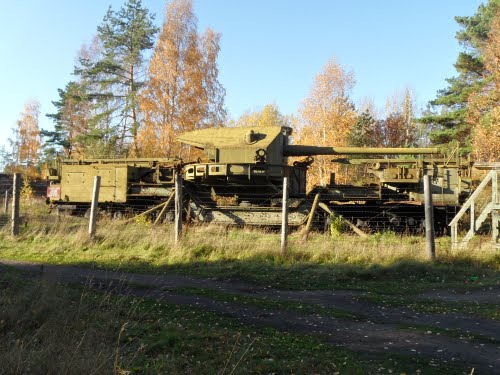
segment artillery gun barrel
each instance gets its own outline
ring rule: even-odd
[[[380,155],[412,155],[435,154],[439,154],[440,152],[439,148],[392,148],[360,147],[329,147],[317,146],[295,145],[286,145],[283,151],[284,156],[302,156],[325,155],[361,155],[365,154]]]

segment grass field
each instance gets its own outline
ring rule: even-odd
[[[21,277],[17,272],[2,267],[0,303],[0,373],[175,373],[264,374],[297,373],[341,374],[390,373],[465,373],[452,365],[427,361],[423,358],[387,354],[369,355],[330,345],[318,336],[240,324],[238,320],[200,309],[162,303],[130,296],[121,296],[83,286],[61,284],[53,280]],[[498,305],[420,301],[410,301],[407,296],[434,288],[452,287],[464,290],[500,283],[500,252],[484,242],[476,242],[467,250],[451,251],[448,238],[438,238],[436,263],[427,261],[422,237],[401,236],[390,233],[374,235],[367,239],[346,235],[336,238],[314,233],[306,243],[298,234],[291,234],[288,254],[280,254],[279,234],[260,230],[223,228],[216,226],[188,227],[181,245],[175,246],[170,225],[154,226],[146,223],[125,225],[109,221],[100,222],[96,238],[88,238],[86,224],[78,219],[69,218],[56,223],[44,222],[28,223],[18,238],[12,238],[6,229],[0,232],[0,258],[157,274],[174,273],[228,280],[238,280],[266,287],[299,290],[348,289],[369,292],[369,301],[389,306],[403,306],[422,312],[452,311],[500,320]],[[203,296],[218,301],[234,302],[246,306],[319,314],[347,320],[362,320],[366,317],[304,303],[275,301],[258,297],[240,296],[196,288],[182,288],[174,291],[184,295]],[[431,327],[404,327],[400,329],[423,330],[437,334],[461,335]]]
[[[49,280],[36,281],[22,278],[15,272],[2,269],[0,280],[2,287],[0,294],[0,373],[11,374],[24,373],[99,374],[161,373],[176,374],[278,374],[285,373],[306,374],[315,373],[319,374],[418,373],[423,369],[426,374],[454,373],[453,367],[436,364],[430,366],[426,360],[395,355],[369,356],[326,344],[322,339],[312,336],[244,325],[233,319],[222,317],[206,311],[123,296],[115,296],[105,291],[99,293],[85,287],[64,286]]]

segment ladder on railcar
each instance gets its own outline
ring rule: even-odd
[[[491,217],[491,225],[492,241],[495,246],[500,247],[499,239],[500,223],[500,196],[498,180],[498,176],[500,173],[500,161],[493,163],[486,163],[474,165],[477,169],[490,170],[478,187],[465,203],[449,225],[451,228],[451,240],[453,249],[462,248],[466,247],[469,242],[474,236],[476,232],[488,217]],[[491,181],[491,197],[480,214],[476,217],[475,208],[476,210],[476,201],[480,194],[490,183]],[[465,236],[459,242],[458,233],[458,223],[467,211],[469,214],[469,229]]]

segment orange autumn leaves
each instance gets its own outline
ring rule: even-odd
[[[397,92],[391,97],[387,99],[385,119],[378,119],[375,110],[365,112],[361,114],[357,111],[350,97],[355,84],[355,78],[353,73],[348,71],[332,57],[315,78],[311,91],[299,110],[299,115],[295,122],[297,126],[295,139],[297,143],[321,146],[343,146],[408,147],[416,146],[423,139],[422,132],[415,119],[415,104],[413,92],[408,88],[401,92]],[[331,173],[335,173],[335,182],[342,184],[352,180],[352,170],[348,170],[345,166],[331,162],[332,156],[315,156],[315,161],[309,169],[308,188],[317,185],[325,185],[329,183]],[[370,120],[370,138],[366,139],[365,129],[360,128],[367,115]]]
[[[71,157],[117,157],[123,155],[131,157],[153,157],[180,156],[189,161],[199,156],[182,149],[175,139],[181,133],[199,128],[225,126],[284,125],[294,126],[294,143],[324,146],[364,146],[411,147],[425,143],[426,129],[415,118],[414,94],[408,90],[389,99],[384,118],[380,119],[375,110],[361,112],[355,108],[351,96],[355,83],[354,73],[347,70],[334,59],[329,60],[315,78],[310,91],[295,115],[282,115],[276,104],[269,104],[260,111],[244,113],[238,120],[227,121],[224,105],[225,90],[219,82],[217,61],[220,49],[220,34],[210,29],[199,34],[191,0],[172,0],[167,2],[164,23],[149,62],[146,78],[136,85],[138,93],[130,96],[133,120],[127,118],[118,134],[113,133],[116,121],[107,113],[114,109],[115,101],[105,101],[99,106],[92,106],[84,89],[93,84],[84,80],[77,83],[83,92],[67,89],[67,97],[60,115],[61,129],[68,134],[68,145],[63,147]],[[469,98],[467,119],[474,132],[473,146],[476,158],[483,160],[498,160],[500,151],[499,114],[500,71],[499,67],[500,25],[498,14],[493,23],[488,41],[481,50],[487,70],[486,84],[476,89]],[[327,157],[318,156],[309,171],[311,184],[328,184],[331,172],[335,172],[339,183],[347,181],[342,170]],[[80,59],[94,63],[95,57],[102,54],[100,40],[90,49],[82,52]],[[36,148],[23,140],[22,153],[32,155],[25,150]],[[366,112],[367,123],[363,126],[362,117]]]
[[[24,109],[19,118],[14,129],[14,137],[11,141],[13,148],[13,154],[15,161],[15,166],[11,172],[18,171],[24,171],[30,176],[34,176],[37,174],[36,170],[36,166],[39,160],[41,146],[39,125],[40,105],[38,101],[34,100],[30,100],[25,103]]]
[[[155,157],[181,154],[180,146],[175,140],[178,134],[199,128],[221,126],[225,120],[224,99],[224,90],[218,81],[217,59],[219,51],[220,35],[209,28],[200,36],[197,31],[197,21],[193,12],[191,0],[178,0],[170,3],[167,8],[165,21],[150,63],[147,84],[137,98],[144,120],[137,134],[137,140],[140,156]]]

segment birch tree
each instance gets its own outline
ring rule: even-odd
[[[355,84],[354,74],[345,70],[333,57],[327,63],[319,74],[315,77],[312,88],[308,96],[304,101],[299,111],[299,117],[300,125],[298,137],[298,143],[322,146],[347,146],[352,128],[356,122],[357,118],[350,96],[352,90]],[[340,172],[339,166],[333,166],[330,161],[331,156],[317,156],[309,172],[311,185],[316,184],[325,185],[331,172]]]
[[[420,134],[420,130],[415,118],[415,94],[408,87],[402,93],[397,90],[394,94],[386,99],[386,118],[382,121],[383,141],[381,145],[389,147],[405,147],[416,146]]]
[[[40,148],[41,144],[40,139],[39,121],[40,111],[40,105],[38,101],[34,100],[30,100],[25,103],[23,112],[21,113],[14,129],[14,138],[10,140],[14,162],[12,169],[25,171],[30,175],[36,174],[36,168],[39,160]]]
[[[239,117],[237,121],[233,122],[235,126],[291,126],[291,120],[288,116],[281,114],[280,110],[276,104],[267,104],[261,110],[253,111],[248,111]]]

